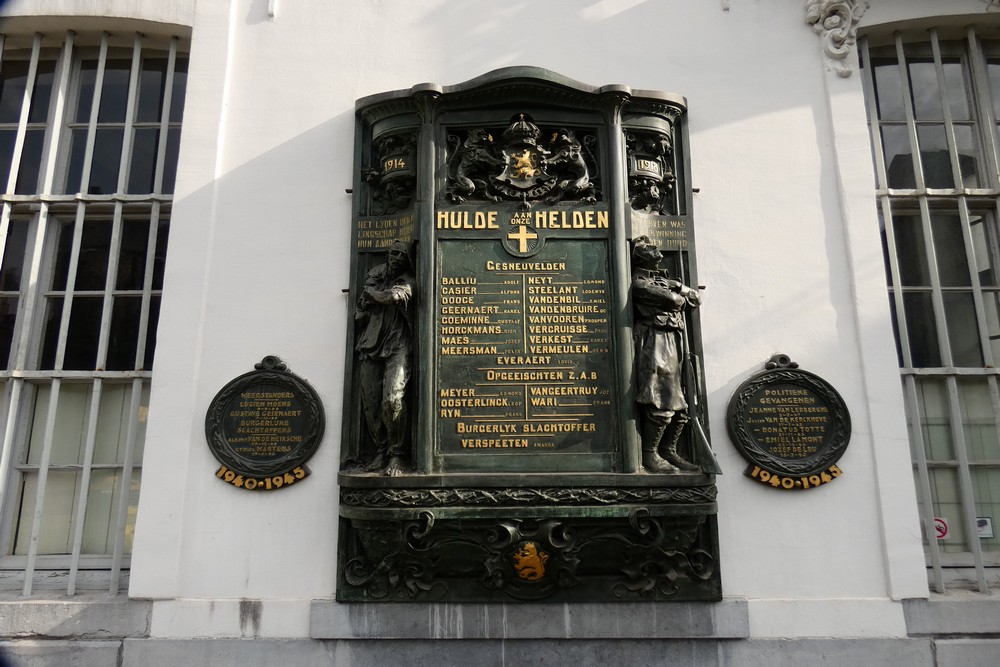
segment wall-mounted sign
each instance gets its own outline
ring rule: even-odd
[[[255,366],[255,370],[240,376],[226,384],[213,399],[206,416],[206,436],[211,451],[222,465],[215,473],[218,478],[236,487],[251,490],[273,490],[294,484],[309,474],[306,463],[319,446],[325,428],[325,418],[319,397],[310,385],[287,369],[278,357],[268,356]]]
[[[770,486],[787,490],[803,490],[821,486],[838,477],[843,472],[835,464],[845,451],[851,436],[850,416],[842,398],[832,386],[820,377],[802,370],[784,354],[772,356],[763,370],[745,381],[735,392],[728,405],[727,424],[730,436],[741,453],[750,463],[745,472],[748,476]]]

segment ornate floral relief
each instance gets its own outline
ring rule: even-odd
[[[823,38],[825,54],[832,60],[831,65],[840,77],[849,77],[853,71],[844,61],[856,42],[857,27],[862,16],[869,6],[871,0],[806,0],[806,22],[811,25],[814,31]]]

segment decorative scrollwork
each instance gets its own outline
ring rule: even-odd
[[[823,40],[825,53],[831,60],[832,67],[840,77],[849,77],[852,72],[851,67],[844,62],[856,42],[857,27],[861,18],[869,6],[869,0],[806,0],[806,21]]]
[[[479,599],[490,590],[501,599],[539,600],[554,597],[564,599],[637,599],[665,600],[695,589],[706,600],[718,596],[718,578],[714,560],[699,539],[706,518],[652,516],[646,508],[637,508],[630,517],[610,521],[583,518],[430,520],[428,511],[415,521],[402,521],[395,533],[361,523],[352,525],[363,553],[347,561],[339,599],[456,600]]]
[[[341,503],[350,506],[389,508],[457,506],[493,506],[576,505],[594,504],[601,505],[657,503],[686,504],[699,504],[715,502],[717,492],[716,486],[656,488],[512,488],[486,489],[459,488],[447,489],[362,489],[341,488]]]

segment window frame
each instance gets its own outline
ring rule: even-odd
[[[1,370],[0,438],[0,590],[15,584],[28,596],[35,586],[64,588],[72,596],[79,586],[106,588],[115,596],[126,586],[131,557],[125,548],[125,532],[136,505],[129,500],[136,491],[142,462],[136,460],[137,440],[146,411],[151,370],[144,367],[146,343],[155,344],[155,324],[150,315],[162,293],[162,285],[153,289],[161,234],[167,234],[173,195],[163,191],[171,134],[179,132],[182,122],[171,109],[179,62],[186,61],[187,44],[178,36],[93,34],[80,36],[70,31],[61,35],[0,36],[0,62],[9,56],[24,60],[30,40],[30,60],[8,183],[0,184],[0,259],[4,256],[11,220],[28,226],[11,350],[7,366]],[[123,132],[115,193],[88,194],[97,128],[109,125],[98,121],[106,62],[127,52],[130,62],[125,121],[111,124]],[[15,193],[35,75],[40,59],[57,52],[38,179],[33,195]],[[70,554],[44,554],[37,552],[49,471],[78,473],[68,528],[72,533]],[[101,319],[95,370],[64,370],[63,363],[75,296],[101,297]],[[54,424],[58,419],[58,395],[64,385],[88,384],[79,463],[58,465],[50,461]],[[82,553],[83,531],[94,470],[117,470],[116,493],[108,529],[114,533],[114,547],[109,554]],[[124,386],[129,417],[120,424],[126,433],[123,460],[109,465],[93,463],[102,393],[108,385]],[[83,225],[89,220],[105,217],[112,223],[103,290],[82,291],[75,288]],[[134,367],[130,370],[105,371],[116,303],[140,298]],[[141,290],[118,288],[118,264],[125,225],[135,218],[148,224]],[[152,191],[129,194],[136,131],[157,129]],[[165,58],[158,121],[137,121],[141,72],[148,58]],[[36,492],[27,554],[14,555],[22,480],[36,474]],[[62,298],[54,365],[49,370],[40,370],[49,299]],[[60,227],[68,222],[73,232],[66,283],[60,291],[51,288]],[[86,129],[86,142],[78,192],[65,192],[74,132]],[[83,61],[98,61],[87,123],[76,119]],[[24,461],[31,429],[44,429],[39,463]],[[35,414],[35,396],[42,385],[49,386],[51,402],[43,414]],[[91,570],[105,571],[95,577]]]
[[[984,46],[974,26],[961,31],[932,29],[861,38],[862,82],[867,109],[876,180],[876,198],[883,235],[889,298],[896,338],[924,542],[933,589],[944,593],[947,579],[956,579],[953,573],[972,568],[975,586],[982,592],[989,592],[986,569],[1000,566],[1000,550],[984,551],[976,530],[976,493],[971,471],[978,468],[1000,469],[1000,459],[971,460],[965,438],[960,383],[975,378],[985,379],[998,436],[1000,440],[1000,358],[990,342],[1000,335],[990,336],[985,297],[1000,297],[1000,278],[992,285],[982,284],[972,229],[974,217],[984,214],[992,220],[985,232],[992,271],[1000,271],[1000,154]],[[931,470],[955,470],[962,516],[957,519],[965,535],[966,551],[946,552],[935,535]],[[955,365],[944,296],[968,292],[972,294],[976,332],[983,363],[978,366]],[[969,285],[941,285],[933,224],[939,210],[959,217]],[[920,404],[920,383],[935,379],[944,383],[952,453],[951,459],[930,458]],[[937,366],[915,365],[904,295],[913,293],[930,294],[940,360]],[[907,215],[919,218],[929,285],[907,285],[902,281],[895,226],[896,218]],[[927,188],[918,129],[922,122],[943,124],[952,175],[952,188]],[[908,71],[909,62],[915,58],[933,60],[942,118],[929,120],[916,119]],[[890,126],[906,127],[915,187],[891,187],[881,129]],[[904,119],[881,120],[877,99],[874,61],[889,51],[897,66]],[[953,119],[944,70],[944,60],[959,57],[969,119]],[[979,182],[973,187],[965,187],[955,127],[972,126]],[[1000,59],[1000,42],[989,48]],[[1000,89],[992,93],[1000,100]]]

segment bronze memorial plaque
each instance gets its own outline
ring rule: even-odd
[[[524,216],[511,209],[489,212],[492,225],[446,241],[447,230],[440,230],[437,297],[438,346],[436,396],[441,452],[449,469],[525,469],[529,464],[540,470],[610,469],[614,445],[615,412],[611,409],[613,387],[609,338],[608,293],[607,212],[599,210],[535,210]],[[513,256],[504,249],[504,240],[525,238],[534,243],[524,245],[526,257]],[[572,228],[574,212],[579,223],[575,239],[554,238],[562,229],[544,226],[551,221]],[[449,216],[440,217],[441,226],[449,225]]]
[[[775,488],[801,490],[814,488],[831,481],[843,473],[835,464],[847,448],[851,433],[850,417],[843,400],[833,387],[820,377],[802,370],[785,355],[775,355],[768,363],[765,370],[751,377],[738,388],[728,405],[727,422],[730,435],[740,452],[751,464],[744,472],[750,477]]]
[[[206,416],[206,435],[211,451],[222,465],[216,472],[217,477],[234,486],[249,490],[272,490],[293,484],[310,474],[305,462],[315,453],[323,434],[325,422],[322,406],[316,393],[305,381],[290,372],[277,357],[269,356],[255,366],[255,370],[232,380],[214,398]]]
[[[427,83],[358,100],[344,395],[342,411],[337,600],[341,601],[507,602],[545,600],[555,602],[721,600],[715,476],[721,473],[710,444],[703,375],[700,317],[704,288],[698,285],[684,98],[669,93],[633,90],[619,83],[595,88],[541,69],[520,67],[492,72],[452,87]]]

